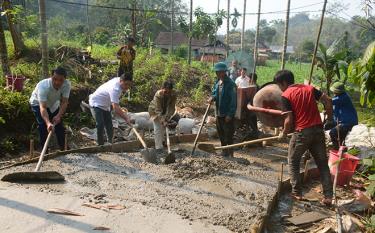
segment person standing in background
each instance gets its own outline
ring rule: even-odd
[[[117,53],[117,57],[120,61],[120,65],[118,71],[118,77],[122,77],[120,76],[125,73],[129,78],[130,76],[131,82],[133,79],[133,63],[135,59],[136,55],[136,51],[133,47],[135,46],[136,42],[134,38],[128,36],[127,40],[127,44],[119,49]]]

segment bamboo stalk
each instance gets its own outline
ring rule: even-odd
[[[314,66],[316,57],[317,51],[319,44],[320,37],[323,24],[325,12],[326,10],[327,0],[325,0],[324,3],[322,11],[321,20],[320,18],[320,23],[317,36],[312,59],[310,71],[309,76],[309,84],[311,84],[313,71]]]
[[[258,11],[257,16],[258,14],[257,21],[257,26],[255,38],[254,49],[254,55],[253,53],[254,63],[253,71],[252,73],[256,74],[256,68],[258,56],[258,45],[259,29],[260,18],[261,8],[261,1],[263,0],[259,0],[258,5]]]
[[[290,6],[290,0],[288,0],[287,9],[285,24],[284,39],[283,45],[283,49],[281,63],[281,69],[282,71],[285,67],[285,60],[287,48],[288,40],[288,32],[289,24]]]

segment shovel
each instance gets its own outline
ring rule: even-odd
[[[267,141],[278,140],[279,136],[274,136],[272,137],[264,138],[253,140],[235,144],[224,146],[215,147],[214,144],[208,143],[199,143],[198,146],[199,149],[205,151],[209,153],[215,153],[216,150],[220,150],[238,147],[241,146],[259,143],[265,141]],[[293,134],[288,134],[288,136],[291,136]]]
[[[39,160],[35,169],[34,172],[17,172],[5,175],[1,180],[3,181],[12,182],[56,182],[63,181],[66,179],[61,174],[55,171],[45,171],[41,172],[39,171],[41,167],[44,157],[48,147],[49,142],[51,138],[53,131],[52,129],[49,133],[40,155]]]
[[[192,153],[191,155],[194,156],[194,155],[198,141],[200,135],[203,127],[205,123],[208,113],[209,110],[211,106],[212,102],[209,102],[209,103],[206,109],[205,113],[203,117],[202,122],[196,137],[195,139],[193,148]]]
[[[170,146],[169,129],[167,125],[166,129],[166,133],[167,143],[168,154],[165,159],[165,162],[163,163],[168,164],[175,163],[175,156],[172,152]]]
[[[141,136],[135,128],[132,128],[134,132],[138,139],[141,143],[144,148],[140,152],[142,155],[145,161],[151,163],[156,163],[156,159],[157,157],[154,150],[150,148],[150,150],[147,146],[147,145]]]

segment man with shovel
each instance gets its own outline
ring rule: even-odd
[[[60,150],[64,150],[65,138],[65,129],[63,125],[62,118],[67,108],[71,87],[71,83],[66,79],[67,73],[65,69],[61,67],[59,67],[52,71],[52,77],[44,79],[37,84],[30,98],[30,102],[31,108],[35,116],[38,126],[41,147],[43,147],[47,138],[48,132],[55,130],[58,143]]]
[[[155,149],[159,152],[163,150],[163,144],[166,128],[170,122],[170,119],[174,114],[176,110],[175,105],[176,105],[177,97],[176,93],[173,90],[173,85],[172,81],[165,81],[162,89],[156,92],[153,99],[150,104],[148,109],[152,122],[153,120],[154,129]]]
[[[104,129],[105,127],[108,142],[112,144],[113,132],[112,118],[111,111],[111,107],[115,113],[126,121],[131,126],[130,120],[126,113],[121,109],[119,103],[122,93],[128,91],[132,84],[131,75],[126,73],[118,77],[113,78],[100,86],[94,93],[90,95],[89,100],[89,104],[91,108],[91,112],[94,117],[96,122],[97,134],[97,141],[98,145],[104,145]]]
[[[323,193],[324,197],[320,203],[331,206],[333,193],[332,186],[331,177],[328,164],[323,126],[317,104],[317,100],[322,103],[328,116],[327,123],[331,124],[333,118],[332,113],[332,103],[330,98],[320,91],[309,85],[298,84],[294,84],[294,76],[292,72],[288,70],[280,70],[275,75],[274,80],[283,92],[282,99],[285,111],[290,111],[286,116],[284,123],[284,130],[280,135],[280,139],[286,138],[287,133],[294,132],[289,144],[288,157],[289,174],[292,187],[292,197],[298,200],[302,200],[302,184],[300,174],[300,162],[304,153],[309,150],[315,161],[320,173],[321,182],[323,187]]]
[[[213,88],[212,97],[208,100],[211,102],[216,101],[216,121],[217,129],[222,146],[233,144],[233,137],[235,129],[234,126],[234,118],[237,106],[237,102],[236,85],[227,75],[227,71],[228,69],[226,63],[220,62],[215,64],[214,69],[218,78]],[[223,149],[222,155],[226,157],[233,156],[233,149]]]

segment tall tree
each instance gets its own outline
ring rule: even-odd
[[[189,39],[188,56],[188,63],[189,65],[191,64],[191,60],[192,44],[192,32],[193,16],[193,0],[190,0],[190,4],[189,19]]]
[[[8,59],[7,47],[6,42],[4,30],[3,23],[0,16],[0,60],[3,74],[8,74],[10,73],[10,69]]]
[[[13,13],[13,9],[10,0],[3,0],[2,5],[3,10],[5,11],[5,15],[6,15],[9,27],[9,31],[10,31],[14,46],[15,52],[15,56],[17,57],[21,56],[21,55],[25,48],[25,45],[22,38],[22,35],[18,29],[18,28],[14,19]]]

